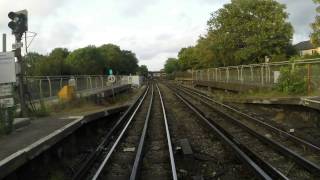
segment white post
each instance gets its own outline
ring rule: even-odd
[[[240,73],[238,65],[237,68],[237,80],[240,81]]]
[[[103,76],[100,76],[101,82],[101,87],[104,88]]]
[[[92,78],[93,77],[89,76],[90,85],[90,89],[93,89],[92,82]]]
[[[252,65],[250,65],[251,77],[251,81],[253,82],[254,81],[253,76],[254,78],[253,73],[253,69]]]
[[[219,69],[215,68],[215,72],[216,76],[215,74],[216,81],[218,81],[218,70]]]
[[[62,89],[63,76],[62,78],[61,76],[60,81],[60,89]]]
[[[40,99],[42,99],[43,95],[42,86],[42,79],[40,79],[39,86]]]
[[[242,85],[244,83],[243,72],[243,66],[241,66],[240,73],[240,78]]]
[[[51,81],[48,75],[47,77],[49,88],[49,97],[53,96],[52,95],[52,90]]]
[[[213,69],[212,74],[212,81],[215,81],[215,69]]]
[[[260,70],[261,72],[261,83],[263,86],[264,82],[264,76],[263,71],[263,67],[262,65]]]
[[[229,83],[229,68],[227,66],[226,71],[226,82]]]

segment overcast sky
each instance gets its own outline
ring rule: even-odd
[[[180,48],[195,44],[198,36],[206,33],[206,22],[209,18],[211,13],[222,7],[226,3],[231,2],[228,0],[13,0],[0,0],[0,33],[8,33],[8,47],[14,41],[7,26],[8,21],[7,12],[25,9],[29,10],[29,30],[38,33],[29,50],[46,54],[56,47],[65,47],[71,50],[89,45],[94,45],[98,46],[102,44],[111,43],[117,44],[123,49],[131,50],[136,54],[139,60],[139,64],[146,64],[150,70],[158,70],[162,68],[165,61],[168,57],[176,57]],[[311,0],[277,0],[287,5],[287,10],[290,15],[289,19],[295,28],[294,43],[304,40],[307,40],[310,33],[310,28],[309,24],[314,20],[315,14],[315,6]]]

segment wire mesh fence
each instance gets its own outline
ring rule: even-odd
[[[27,87],[27,92],[33,99],[48,98],[57,96],[59,91],[65,86],[69,84],[71,79],[74,83],[74,87],[77,92],[82,91],[87,91],[107,88],[118,85],[129,84],[127,78],[123,78],[126,76],[116,76],[114,84],[108,80],[108,76],[87,76],[32,76],[26,77]]]
[[[208,81],[229,83],[254,85],[262,87],[273,87],[277,85],[281,72],[281,68],[287,68],[291,70],[298,71],[300,76],[305,80],[308,85],[308,87],[314,91],[320,91],[320,59],[308,59],[304,60],[298,60],[293,62],[289,61],[269,63],[254,64],[246,65],[234,66],[215,68],[202,69],[176,73],[176,79],[184,79],[196,81]]]

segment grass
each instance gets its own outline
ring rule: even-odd
[[[216,90],[208,94],[214,97],[218,100],[222,101],[226,99],[249,99],[259,99],[278,98],[298,98],[304,95],[289,95],[285,93],[274,90],[259,90],[246,92],[234,93],[221,90]],[[204,91],[207,93],[208,93],[208,91]]]

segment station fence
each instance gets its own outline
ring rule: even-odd
[[[28,94],[34,99],[48,98],[57,96],[59,91],[65,86],[68,85],[70,80],[72,79],[74,83],[75,91],[77,92],[82,91],[86,91],[102,89],[108,88],[114,86],[129,84],[128,76],[115,76],[117,80],[113,83],[108,82],[108,76],[85,75],[79,76],[27,76],[26,79]]]
[[[278,82],[280,75],[280,68],[289,68],[299,72],[299,75],[303,76],[308,83],[308,87],[314,90],[320,90],[320,59],[307,59],[305,60],[297,60],[293,62],[289,61],[267,63],[255,64],[244,65],[213,68],[194,70],[190,70],[185,72],[180,72],[176,74],[176,79],[180,80],[207,81],[242,84],[255,85],[259,87],[274,87]]]

